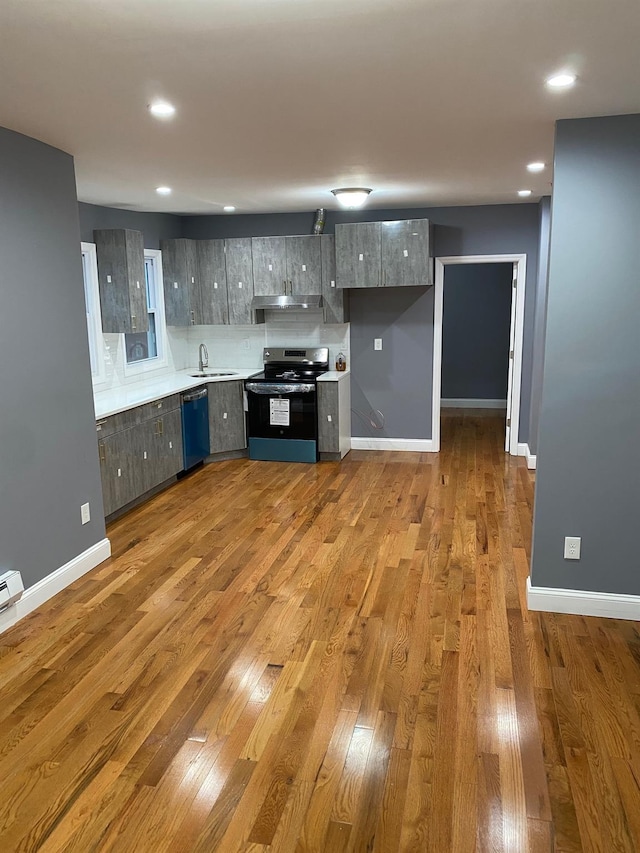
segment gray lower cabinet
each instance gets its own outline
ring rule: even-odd
[[[344,288],[415,286],[433,284],[430,259],[431,229],[429,220],[401,220],[369,223],[352,223],[335,225],[337,287]]]
[[[317,382],[318,402],[318,450],[321,460],[338,460],[342,458],[349,452],[351,445],[351,406],[350,379],[348,375],[338,381]]]
[[[236,451],[246,449],[246,439],[244,401],[244,383],[238,380],[221,382],[209,382],[208,387],[210,445],[211,454]]]
[[[181,410],[178,409],[167,413],[146,424],[143,439],[146,446],[143,450],[147,453],[145,479],[143,485],[147,491],[175,476],[183,467],[183,451]]]
[[[200,282],[202,315],[201,322],[206,325],[220,325],[229,323],[226,259],[224,240],[213,239],[197,241],[198,274]]]
[[[187,326],[203,323],[203,315],[201,291],[198,270],[197,241],[185,239],[169,239],[161,241],[166,324],[170,326]]]
[[[183,453],[181,411],[178,407],[165,412],[165,406],[175,406],[179,398],[177,394],[163,401],[158,401],[100,421],[97,426],[98,442],[105,516],[109,516],[155,487],[175,476],[183,468]],[[133,424],[122,429],[124,423]]]
[[[324,317],[324,324],[340,324],[349,322],[349,297],[347,289],[342,289],[337,286],[336,273],[335,239],[333,235],[321,235],[322,273],[322,290]]]
[[[103,333],[131,333],[148,331],[148,319],[144,259],[144,246],[142,232],[126,229],[94,230],[94,238],[96,245],[102,324]]]
[[[102,485],[104,509],[105,516],[109,516],[118,509],[132,501],[136,495],[136,481],[134,460],[137,455],[135,451],[136,426],[104,438],[99,441],[99,451]]]
[[[255,320],[251,307],[252,298],[254,294],[253,281],[252,238],[233,238],[225,241],[228,299],[229,323],[233,325],[254,324]]]

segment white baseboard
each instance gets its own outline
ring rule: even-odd
[[[506,410],[507,406],[507,399],[490,399],[468,398],[441,398],[441,407],[454,408],[470,408],[493,409],[502,409]]]
[[[434,443],[432,439],[406,439],[384,438],[351,437],[351,448],[355,450],[391,450],[421,452],[434,452]]]
[[[527,465],[528,469],[532,470],[536,470],[537,459],[536,455],[532,454],[529,447],[528,443],[518,443],[517,448],[517,455],[520,456],[525,457],[527,461]]]
[[[529,578],[527,578],[527,598],[528,608],[532,610],[577,615],[603,617],[636,621],[640,621],[640,596],[632,595],[539,587],[533,587]]]
[[[527,444],[527,451],[526,455],[527,465],[528,469],[532,470],[536,470],[537,464],[537,456],[531,453],[529,446]]]
[[[111,556],[111,547],[109,538],[105,538],[94,545],[26,590],[17,603],[0,614],[0,634],[76,580]]]

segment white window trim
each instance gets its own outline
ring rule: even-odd
[[[81,255],[87,256],[88,262],[85,268],[88,276],[86,284],[92,301],[92,315],[91,332],[88,328],[88,334],[92,334],[95,338],[95,345],[97,356],[96,374],[92,373],[92,383],[94,387],[104,385],[107,380],[101,312],[101,308],[97,264],[96,244],[81,241]]]
[[[160,355],[156,358],[129,364],[126,357],[125,338],[124,334],[121,335],[124,377],[140,376],[160,370],[165,370],[169,367],[168,348],[169,347],[166,324],[162,264],[162,254],[160,250],[152,249],[144,249],[144,259],[153,259],[155,268],[156,296],[156,310],[155,314],[156,324],[156,334]]]

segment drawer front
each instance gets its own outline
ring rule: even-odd
[[[180,408],[180,394],[174,394],[140,406],[136,411],[138,412],[137,423],[141,423],[153,419]]]
[[[96,421],[96,430],[98,439],[104,438],[144,422],[158,417],[169,412],[180,409],[180,394],[173,394],[149,403],[136,407]]]

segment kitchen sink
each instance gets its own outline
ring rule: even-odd
[[[227,371],[207,371],[205,372],[199,372],[190,374],[191,377],[196,378],[219,377],[237,375],[235,372]]]

